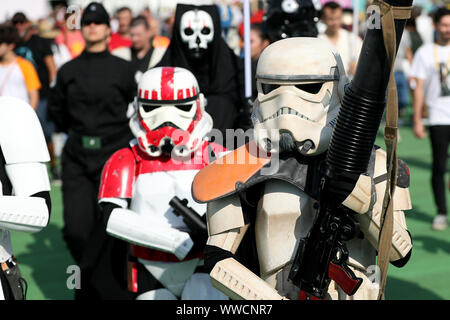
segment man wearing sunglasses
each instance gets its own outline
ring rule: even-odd
[[[108,13],[100,3],[92,2],[85,9],[81,18],[81,31],[87,46],[80,56],[62,66],[57,75],[57,81],[52,90],[49,103],[50,114],[60,132],[68,132],[68,139],[62,155],[62,171],[64,215],[63,237],[75,261],[81,268],[81,290],[76,291],[75,298],[120,298],[122,287],[113,275],[111,263],[102,265],[100,261],[86,261],[85,250],[96,245],[100,246],[104,243],[89,243],[89,238],[98,220],[97,197],[101,171],[107,159],[117,150],[127,146],[132,136],[129,128],[126,114],[128,103],[132,101],[136,88],[133,72],[129,63],[110,54],[108,50],[108,43],[111,32]],[[95,288],[89,279],[93,266],[102,269]],[[120,248],[114,247],[115,252],[122,252]],[[126,279],[124,279],[124,287],[126,290]]]

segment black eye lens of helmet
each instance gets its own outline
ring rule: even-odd
[[[206,35],[210,34],[211,30],[209,27],[204,27],[201,31],[202,34]]]
[[[192,28],[188,27],[189,28],[185,28],[184,31],[185,35],[189,36],[193,35],[194,32]]]
[[[301,84],[295,85],[295,87],[303,91],[305,91],[312,94],[316,94],[321,90],[323,83],[312,83],[308,84]]]
[[[276,89],[281,86],[277,84],[273,84],[261,83],[262,90],[264,94],[267,94]]]
[[[150,112],[162,106],[160,105],[155,105],[141,104],[141,106],[146,113]]]
[[[186,112],[191,110],[192,106],[192,104],[183,104],[179,105],[175,105],[175,107],[181,110]]]

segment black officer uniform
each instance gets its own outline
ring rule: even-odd
[[[128,125],[127,109],[136,92],[136,85],[132,68],[130,63],[112,55],[108,51],[93,53],[85,50],[80,56],[62,66],[57,75],[57,81],[51,92],[49,99],[49,114],[59,131],[68,133],[68,138],[62,154],[62,171],[64,215],[63,237],[76,263],[80,266],[83,274],[83,256],[86,250],[93,246],[103,247],[105,243],[91,243],[92,232],[101,219],[97,203],[97,199],[102,168],[109,157],[119,149],[127,147],[132,135]],[[82,24],[92,22],[109,24],[109,15],[100,3],[91,3],[85,10],[81,19]],[[105,266],[110,269],[114,262],[108,261]],[[90,267],[98,267],[98,261],[93,261]],[[113,282],[105,278],[104,283],[109,282],[112,288]],[[83,294],[89,291],[84,283]],[[116,258],[125,261],[126,257]],[[117,252],[126,252],[119,248]],[[108,259],[113,259],[112,254]],[[104,272],[100,273],[106,277]]]

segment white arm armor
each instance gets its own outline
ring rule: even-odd
[[[50,191],[50,184],[48,176],[47,169],[45,163],[33,162],[23,163],[7,164],[5,167],[6,172],[11,183],[13,188],[13,194],[17,196],[30,196],[43,191]]]
[[[10,97],[0,97],[0,146],[6,162],[5,169],[13,188],[13,196],[0,196],[0,228],[19,231],[34,232],[38,231],[47,225],[49,217],[48,207],[44,199],[30,196],[39,192],[50,190],[50,185],[45,164],[50,159],[41,126],[35,112],[30,105],[16,98]]]
[[[32,195],[44,191],[50,191],[50,185],[45,164],[29,162],[31,163],[18,163],[5,166],[7,175],[13,187],[14,196],[0,196],[0,228],[18,231],[31,232],[38,232],[48,224],[49,216],[48,208],[45,199],[37,197],[29,197]]]
[[[19,99],[11,97],[0,97],[0,144],[7,164],[34,162],[48,162],[50,159],[43,132],[36,113],[29,104]]]
[[[9,196],[2,196],[0,199],[0,229],[6,229],[18,231],[33,232],[39,231],[47,225],[49,216],[48,208],[44,199],[37,197]]]
[[[159,250],[172,253],[179,259],[183,260],[193,246],[193,242],[188,233],[180,231],[165,224],[152,217],[145,217],[127,209],[117,208],[112,211],[107,224],[107,233],[113,236],[134,244]]]
[[[365,236],[376,249],[378,249],[382,207],[386,185],[386,179],[374,185],[373,179],[368,176],[361,175],[353,191],[343,203],[347,207],[358,213],[358,219],[360,223],[360,227]],[[392,242],[392,248],[390,256],[390,261],[395,261],[405,257],[410,251],[412,247],[411,239],[407,229],[404,211],[411,209],[411,201],[408,187],[401,188],[397,186],[393,197],[394,205],[393,219],[394,219]],[[379,176],[386,173],[385,164],[385,152],[380,149],[377,152],[377,159],[375,165],[375,175]]]

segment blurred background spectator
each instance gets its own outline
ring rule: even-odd
[[[423,43],[423,40],[420,34],[417,29],[417,27],[416,20],[421,11],[422,10],[418,7],[413,7],[411,14],[411,18],[407,21],[405,28],[408,32],[411,43],[411,49],[413,55],[417,50]]]
[[[85,44],[83,36],[81,35],[81,31],[75,27],[76,25],[77,13],[66,13],[64,17],[64,22],[60,26],[60,30],[59,34],[55,37],[55,43],[60,44],[64,44],[70,52],[72,58],[78,57],[84,49]]]
[[[403,125],[403,117],[405,113],[407,107],[410,102],[409,98],[410,94],[409,86],[407,77],[409,73],[413,59],[412,46],[410,34],[406,28],[403,34],[399,46],[397,50],[397,54],[393,69],[394,71],[394,76],[397,88],[398,99],[399,119],[399,125]]]
[[[39,101],[39,91],[41,84],[36,71],[32,63],[16,55],[14,51],[16,44],[19,40],[19,37],[17,31],[14,27],[6,25],[0,25],[0,96],[12,96],[23,100],[30,104],[36,111]]]
[[[356,35],[343,28],[343,8],[336,2],[330,1],[323,6],[321,14],[321,19],[326,26],[326,30],[317,37],[328,40],[331,44],[335,46],[340,54],[347,74],[350,79],[354,75],[362,44],[362,40]]]
[[[426,43],[419,48],[414,58],[411,75],[415,79],[414,98],[413,104],[414,116],[413,131],[417,138],[422,139],[426,137],[426,131],[423,119],[423,109],[426,104],[428,110],[427,121],[432,150],[432,171],[431,184],[437,212],[431,227],[436,230],[445,230],[448,224],[446,196],[447,192],[447,185],[444,180],[447,172],[448,152],[450,141],[450,8],[441,7],[435,13],[433,19],[436,31],[436,41],[432,43]]]
[[[130,26],[133,16],[131,9],[127,7],[120,7],[116,12],[116,18],[118,22],[118,31],[113,33],[112,34],[109,43],[109,50],[111,51],[117,48],[123,47],[127,47],[127,48],[131,47],[132,43],[130,35]]]
[[[70,52],[72,57],[73,58],[77,57],[83,51],[85,46],[85,42],[80,30],[76,28],[76,19],[77,13],[66,13],[64,21],[60,26],[60,33],[56,36],[55,41],[56,44],[62,44],[66,46]]]
[[[53,59],[57,70],[64,64],[72,59],[72,54],[64,43],[56,43],[55,39],[61,32],[53,26],[48,20],[41,20],[39,23],[39,34],[42,38],[47,40],[51,48],[53,55]]]
[[[169,43],[169,39],[155,35],[152,30],[146,17],[142,16],[134,17],[130,24],[130,31],[131,47],[122,47],[112,50],[112,54],[131,62],[132,65],[136,72],[136,81],[139,82],[140,77],[145,71],[154,66],[161,60]]]

